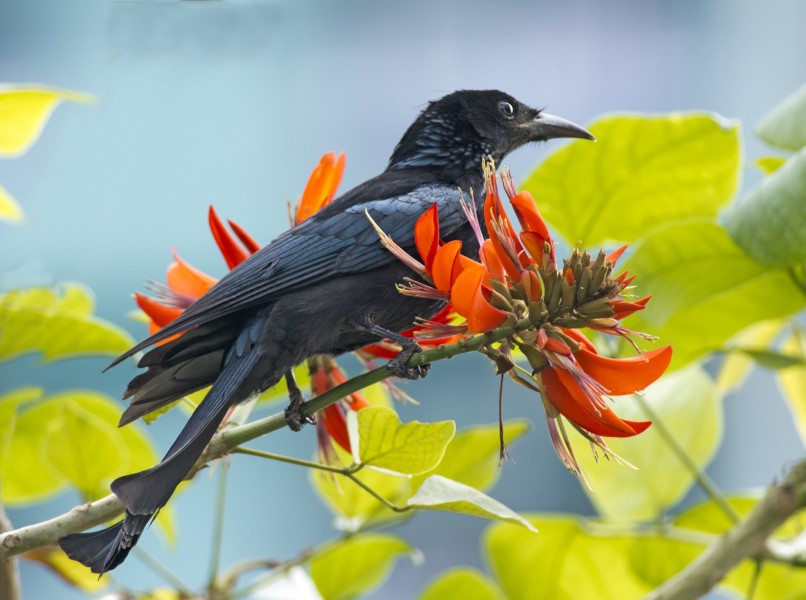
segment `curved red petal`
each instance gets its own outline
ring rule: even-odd
[[[261,247],[261,245],[239,225],[235,222],[231,220],[227,221],[233,231],[250,254],[256,253]]]
[[[574,355],[581,368],[605,387],[613,395],[622,395],[634,393],[644,389],[659,378],[665,371],[669,365],[672,357],[672,346],[666,346],[647,352],[640,356],[618,359],[605,357],[584,349]]]
[[[346,419],[340,407],[336,404],[331,404],[323,409],[320,413],[325,429],[332,439],[347,452],[351,452],[351,448],[347,428]]]
[[[504,264],[496,250],[495,246],[491,239],[487,239],[484,243],[481,249],[481,255],[482,261],[487,270],[489,278],[502,282],[506,282]]]
[[[429,209],[418,218],[414,228],[415,242],[418,252],[429,274],[431,273],[432,268],[435,255],[439,246],[439,228],[437,204],[435,202]]]
[[[580,330],[572,328],[561,328],[562,332],[578,343],[583,348],[594,354],[598,353],[594,345]]]
[[[475,300],[477,290],[478,290],[485,272],[483,265],[471,261],[472,264],[468,265],[459,275],[454,282],[451,288],[451,303],[454,307],[457,313],[466,318],[471,314]]]
[[[489,302],[486,296],[489,296],[490,290],[479,284],[475,292],[472,309],[467,318],[467,326],[469,331],[473,333],[482,333],[490,331],[503,323],[507,317],[508,313],[492,306]]]
[[[213,236],[224,258],[229,269],[232,269],[247,258],[249,254],[241,248],[225,227],[211,204],[208,214],[208,222]]]
[[[618,417],[608,405],[594,406],[591,400],[579,386],[571,374],[565,369],[546,367],[541,372],[545,390],[548,396],[548,400],[569,420],[590,432],[607,437],[629,437],[635,435],[636,431],[626,422]]]
[[[182,314],[183,310],[176,307],[164,305],[155,299],[136,292],[134,295],[136,303],[141,310],[149,317],[151,321],[158,329],[165,326]]]
[[[546,239],[550,239],[548,228],[540,213],[534,200],[530,193],[525,191],[519,193],[510,201],[523,230],[534,232]]]
[[[457,270],[454,268],[457,262],[457,255],[461,252],[462,242],[458,240],[453,240],[440,247],[436,252],[431,268],[430,273],[437,289],[444,292],[449,292],[454,278],[457,277],[461,269]]]

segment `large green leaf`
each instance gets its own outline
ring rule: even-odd
[[[34,387],[26,387],[13,390],[0,396],[0,483],[5,479],[5,468],[10,459],[10,449],[16,424],[17,412],[20,406],[41,398],[44,393],[42,389]]]
[[[500,442],[498,425],[472,427],[460,431],[450,442],[440,463],[432,470],[414,477],[413,485],[415,489],[430,475],[440,475],[484,492],[494,485],[501,473],[499,464]],[[512,420],[504,423],[504,442],[510,444],[526,433],[531,428],[527,420]]]
[[[756,128],[757,135],[771,145],[793,151],[797,151],[806,146],[806,83],[771,110],[761,121]]]
[[[806,147],[773,173],[766,177],[727,212],[725,222],[726,228],[739,245],[759,262],[772,266],[789,266],[806,261]]]
[[[474,569],[466,567],[458,567],[444,572],[431,581],[419,597],[419,600],[506,600],[505,596],[497,584],[484,574]]]
[[[67,283],[58,288],[34,288],[9,292],[0,296],[0,361],[7,360],[29,353],[41,353],[46,361],[82,355],[116,356],[134,345],[131,336],[119,327],[92,314],[94,303],[91,290],[79,284]]]
[[[600,600],[630,600],[639,598],[653,589],[634,573],[630,564],[628,552],[633,540],[629,535],[594,535],[587,532],[577,519],[560,515],[539,515],[529,519],[541,531],[537,536],[523,528],[507,524],[497,524],[487,529],[483,544],[487,560],[509,600],[532,600],[536,598],[563,600],[595,599]]]
[[[558,151],[536,169],[526,180],[523,187],[531,192],[546,219],[570,243],[591,247],[607,242],[632,242],[657,225],[693,216],[716,216],[736,193],[740,168],[740,145],[738,125],[712,115],[691,113],[654,116],[628,115],[605,117],[589,127],[598,142],[577,141]]]
[[[0,158],[9,158],[21,155],[37,140],[49,117],[62,100],[81,102],[92,102],[92,97],[71,91],[52,89],[36,86],[13,86],[5,85],[0,87]]]
[[[408,506],[415,508],[453,512],[489,519],[498,520],[518,524],[536,533],[533,526],[525,519],[506,506],[476,489],[438,475],[432,475],[422,483],[416,493],[408,501]]]
[[[358,452],[363,464],[400,473],[411,474],[423,473],[435,467],[440,461],[455,432],[455,423],[451,421],[426,424],[415,421],[404,425],[400,421],[397,415],[392,409],[380,406],[370,406],[348,416],[358,419]]]
[[[786,271],[763,266],[750,258],[735,244],[723,229],[710,220],[696,219],[656,229],[638,245],[623,268],[637,275],[638,291],[654,296],[647,308],[632,316],[626,323],[629,328],[659,336],[660,342],[674,346],[673,367],[681,367],[709,352],[721,349],[727,340],[748,326],[761,321],[790,316],[806,306],[806,297]]]
[[[412,548],[401,538],[386,534],[364,534],[334,544],[316,554],[309,562],[311,577],[324,600],[348,600],[366,592],[381,584],[387,577],[397,559],[412,552]]]
[[[740,388],[754,363],[752,356],[745,352],[731,350],[737,348],[762,351],[770,348],[771,344],[780,333],[786,324],[786,320],[769,320],[753,324],[735,336],[728,345],[728,350],[720,367],[716,380],[717,388],[722,395],[726,394]]]
[[[713,380],[697,363],[663,377],[647,389],[643,397],[660,421],[636,437],[607,439],[607,444],[616,453],[637,467],[637,471],[612,461],[596,460],[587,441],[577,434],[572,437],[576,455],[593,489],[585,491],[602,517],[614,522],[631,523],[655,520],[684,496],[695,482],[695,477],[675,454],[659,431],[659,426],[664,426],[701,470],[705,468],[718,448],[722,438],[724,419],[721,398],[716,394]],[[616,397],[614,408],[620,417],[632,420],[647,420],[648,416],[636,396]]]

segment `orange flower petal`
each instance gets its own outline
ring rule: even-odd
[[[607,437],[629,437],[635,435],[649,426],[650,422],[637,422],[635,428],[631,422],[620,419],[608,406],[597,410],[570,374],[564,369],[556,369],[552,367],[546,367],[540,373],[547,400],[556,407],[563,416],[576,425],[594,434]]]
[[[192,266],[180,258],[178,254],[174,252],[174,262],[170,264],[166,272],[166,280],[169,287],[173,290],[186,295],[196,298],[201,296],[217,283],[217,279]]]
[[[526,270],[521,273],[521,283],[523,286],[527,296],[530,300],[537,301],[541,301],[543,291],[541,282],[539,276],[534,271]]]
[[[584,348],[574,355],[578,363],[583,370],[609,390],[609,394],[618,395],[630,394],[644,389],[660,377],[665,371],[669,365],[672,357],[672,346],[665,346],[645,353],[641,356],[617,359],[605,357],[588,351]]]
[[[429,209],[418,218],[414,230],[416,247],[428,273],[431,273],[433,263],[439,244],[439,228],[437,204],[435,202]]]
[[[248,258],[249,253],[241,248],[229,232],[228,232],[211,205],[208,214],[208,222],[215,241],[223,255],[229,269],[233,268]]]
[[[519,193],[510,201],[523,230],[535,232],[545,239],[550,239],[548,228],[540,213],[534,200],[530,193],[525,191]]]
[[[563,333],[578,343],[583,348],[596,355],[597,351],[593,344],[580,330],[572,328],[561,328]]]
[[[168,324],[182,314],[183,309],[165,305],[153,298],[138,293],[134,293],[135,299],[138,306],[150,319],[157,329],[161,328]]]
[[[483,265],[471,260],[471,264],[466,267],[454,282],[451,288],[451,303],[458,314],[466,318],[471,314],[477,291],[481,285],[481,281],[485,272]]]
[[[628,245],[624,245],[617,249],[606,256],[605,261],[610,264],[614,266],[625,251],[628,247]]]
[[[475,295],[472,309],[467,319],[467,326],[469,331],[473,333],[483,333],[494,329],[503,323],[507,317],[508,313],[494,307],[489,303],[488,298],[491,290],[479,284]]]
[[[523,249],[508,218],[507,218],[498,194],[497,187],[493,187],[493,191],[487,194],[485,199],[484,218],[488,234],[496,253],[510,278],[517,280],[520,275],[520,270],[519,265],[513,264],[494,231],[492,224],[493,222],[498,223],[503,216],[505,226],[504,235],[511,239],[517,256],[521,253]],[[495,186],[493,178],[493,186]]]
[[[294,224],[297,225],[308,219],[331,200],[335,192],[334,181],[337,188],[344,166],[343,153],[338,160],[334,152],[329,152],[322,156],[318,164],[309,177],[295,214]]]
[[[457,263],[461,263],[457,259],[462,247],[462,242],[458,240],[453,240],[443,245],[437,250],[432,264],[430,273],[437,289],[444,292],[449,292],[451,289],[451,284],[461,271],[461,264],[459,264],[460,268],[456,269]]]
[[[505,275],[505,269],[501,259],[491,239],[487,239],[484,243],[481,249],[481,255],[482,261],[487,270],[489,278],[502,282],[506,282]]]
[[[521,231],[520,236],[521,241],[534,261],[539,265],[542,265],[545,251],[546,240],[538,233],[530,231]]]

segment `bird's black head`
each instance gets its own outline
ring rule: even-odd
[[[498,163],[508,154],[526,143],[566,137],[594,139],[588,131],[573,123],[525,105],[503,92],[495,90],[458,91],[430,103],[409,128],[393,152],[388,169],[422,168],[432,170],[447,170],[465,172],[479,170],[482,158],[489,155]]]

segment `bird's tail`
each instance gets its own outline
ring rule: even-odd
[[[101,574],[114,568],[124,560],[153,516],[162,508],[199,458],[231,406],[246,399],[255,389],[249,377],[260,356],[259,347],[252,344],[241,344],[236,341],[225,359],[223,368],[206,396],[187,422],[178,437],[161,462],[150,469],[116,479],[110,486],[126,507],[124,519],[112,526],[97,532],[72,534],[59,539],[59,545],[69,557],[91,568],[93,572]],[[248,331],[242,331],[242,335],[248,335]]]

